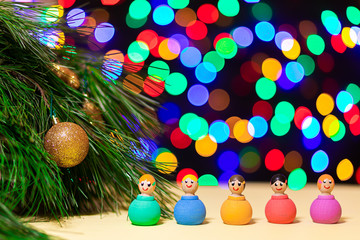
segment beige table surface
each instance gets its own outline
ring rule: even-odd
[[[360,239],[360,185],[336,185],[333,193],[342,206],[342,218],[338,224],[317,224],[312,222],[309,212],[311,203],[317,196],[319,192],[315,184],[308,184],[301,191],[292,191],[288,189],[287,193],[297,206],[297,216],[293,224],[274,224],[268,223],[265,217],[264,208],[272,193],[268,183],[258,183],[248,182],[244,194],[252,206],[253,210],[253,219],[248,225],[238,226],[227,225],[223,224],[220,215],[220,208],[222,203],[227,197],[230,191],[215,187],[200,187],[197,194],[206,206],[207,213],[204,225],[186,226],[178,225],[175,220],[162,220],[158,225],[143,227],[133,225],[127,219],[127,211],[123,210],[119,214],[111,213],[77,217],[61,220],[61,227],[57,221],[31,223],[31,225],[49,234],[70,240],[125,239],[165,239],[169,240],[182,239],[274,239],[278,240],[285,239],[353,239]]]

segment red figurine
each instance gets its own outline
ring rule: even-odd
[[[267,204],[265,208],[265,213],[267,220],[271,223],[285,224],[292,223],[296,216],[296,207],[293,201],[289,199],[287,194],[284,193],[287,188],[287,180],[285,176],[281,174],[275,174],[271,179],[271,187],[274,192]]]

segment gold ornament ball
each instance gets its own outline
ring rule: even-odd
[[[68,68],[57,64],[53,63],[53,72],[68,85],[74,89],[78,89],[80,86],[80,81],[76,73]]]
[[[89,140],[87,135],[85,131],[78,125],[74,123],[68,122],[60,122],[51,127],[49,131],[45,134],[44,145],[45,149],[52,157],[52,158],[57,164],[60,167],[66,168],[73,167],[81,163],[85,158],[88,152],[89,148]]]

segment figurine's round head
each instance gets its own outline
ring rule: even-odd
[[[197,177],[191,174],[187,174],[189,175],[184,176],[182,180],[182,189],[186,194],[190,194],[194,195],[198,188],[198,181]]]
[[[147,195],[151,195],[155,189],[156,185],[156,183],[155,179],[152,175],[148,174],[146,174],[140,177],[139,182],[138,186],[141,193]]]
[[[277,194],[284,194],[284,193],[287,188],[287,181],[286,177],[282,174],[277,174],[272,177],[270,182],[272,190]]]
[[[334,180],[332,176],[328,174],[324,174],[320,176],[317,182],[317,185],[321,193],[328,194],[330,194],[334,188],[335,184]]]
[[[245,188],[246,182],[245,184],[245,179],[240,175],[233,175],[229,180],[228,184],[230,191],[234,194],[240,195],[243,191]]]

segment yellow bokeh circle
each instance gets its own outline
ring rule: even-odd
[[[278,80],[280,78],[282,71],[282,66],[280,62],[277,59],[273,58],[266,58],[262,64],[262,72],[264,76],[265,77],[274,81]]]
[[[336,135],[338,132],[340,128],[340,124],[338,119],[336,116],[329,114],[331,115],[327,115],[323,121],[322,126],[324,134],[329,138],[330,138]]]
[[[291,60],[294,60],[298,58],[300,54],[301,50],[300,46],[297,40],[293,39],[293,43],[291,44],[293,44],[290,50],[287,50],[285,47],[285,50],[282,50],[283,53],[285,57],[286,57]]]
[[[165,60],[172,60],[178,57],[180,52],[180,46],[178,42],[176,40],[167,38],[162,41],[159,46],[159,49],[158,49],[160,57],[164,59]]]
[[[343,159],[338,165],[336,171],[338,177],[341,181],[345,181],[351,178],[354,172],[354,168],[353,165],[349,159]]]
[[[248,128],[249,121],[244,119],[241,119],[234,125],[233,132],[234,135],[237,140],[242,143],[246,143],[250,142],[253,138],[253,136],[249,133]]]
[[[156,158],[155,162],[156,166],[161,173],[168,174],[174,172],[177,167],[178,162],[176,157],[173,153],[169,152],[162,152],[164,153],[160,153]]]
[[[323,93],[319,95],[316,101],[316,107],[318,111],[321,115],[325,116],[329,114],[333,111],[334,107],[334,101],[331,95],[330,95],[326,93]]]
[[[352,29],[349,27],[345,27],[342,29],[341,36],[341,37],[345,45],[350,48],[354,48],[356,44],[357,40],[354,41],[354,37],[351,37],[355,34],[356,35],[356,32]],[[358,36],[354,36],[356,37]]]
[[[216,152],[217,148],[217,143],[211,140],[210,136],[208,135],[205,136],[205,137],[195,142],[195,148],[197,152],[200,156],[206,157],[210,157],[211,156]]]

